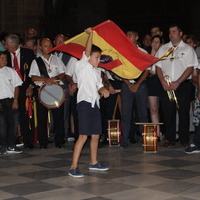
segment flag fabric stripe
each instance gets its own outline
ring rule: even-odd
[[[84,51],[84,46],[83,46],[79,44],[73,43],[69,43],[67,44],[67,48],[66,50],[66,46],[62,45],[59,49],[59,51],[61,51],[71,54],[73,56],[78,58],[79,60],[82,56],[82,53],[80,53]]]
[[[96,29],[93,34],[93,43],[98,46],[100,46],[102,50],[103,50],[102,55],[110,55],[113,59],[114,60],[106,64],[100,63],[100,66],[108,70],[112,70],[115,73],[121,77],[129,79],[132,77],[136,78],[140,75],[143,70],[141,70],[136,67],[124,56],[116,49],[109,43],[104,40],[104,37],[106,36],[101,37],[97,34]],[[130,40],[127,37],[128,41]],[[132,43],[131,45],[133,46]]]
[[[97,45],[103,50],[102,55],[108,56],[112,59],[107,63],[100,63],[100,66],[108,70],[111,70],[119,76],[123,78],[130,79],[137,78],[143,71],[154,63],[158,61],[159,59],[141,51],[135,46],[125,34],[114,22],[108,20],[92,28],[93,32],[93,44]],[[80,59],[82,56],[82,52],[84,51],[84,47],[87,40],[88,36],[85,32],[83,32],[59,45],[51,49],[51,51],[59,50],[70,54]]]
[[[152,56],[141,51],[134,45],[132,43],[128,37],[127,39],[127,37],[122,30],[111,21],[107,21],[107,23],[105,22],[94,28],[93,28],[97,33],[98,31],[98,35],[103,38],[115,49],[121,54],[123,54],[124,57],[132,63],[139,69],[143,71],[144,70],[149,66],[149,62],[152,62],[153,59],[155,63],[158,59],[158,58]],[[104,26],[104,28],[103,29],[100,27]],[[115,33],[119,33],[120,34],[115,34]],[[142,59],[142,63],[141,61]]]

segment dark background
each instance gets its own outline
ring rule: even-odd
[[[150,0],[73,0],[0,0],[0,31],[19,32],[23,38],[25,35],[25,30],[31,27],[37,29],[40,36],[53,38],[58,33],[68,34],[71,37],[83,31],[85,28],[94,26],[108,19],[113,21],[124,31],[131,29],[138,29],[141,38],[147,33],[152,25],[156,25],[160,26],[164,33],[164,37],[166,42],[168,41],[168,26],[173,23],[177,23],[182,26],[184,33],[197,35],[195,36],[200,40],[200,1],[198,0]]]
[[[72,36],[83,31],[87,27],[96,25],[108,19],[113,20],[121,29],[125,31],[129,29],[136,29],[139,31],[141,38],[147,33],[148,33],[151,26],[156,25],[160,26],[164,33],[165,42],[168,40],[168,26],[171,24],[176,23],[180,24],[184,31],[184,33],[196,35],[199,39],[200,33],[200,19],[199,15],[200,7],[200,1],[195,1],[179,0],[149,0],[145,1],[141,0],[70,0],[59,0],[55,1],[55,7],[51,8],[51,1],[46,0],[44,4],[48,5],[45,10],[47,21],[45,29],[47,35],[50,34],[50,36],[54,35],[58,32],[66,33]]]

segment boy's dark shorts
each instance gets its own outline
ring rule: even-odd
[[[95,104],[94,108],[91,107],[91,103],[89,103],[85,101],[81,101],[81,102],[77,104],[78,117],[79,121],[79,135],[99,135],[102,133],[101,126],[101,117],[99,107]]]

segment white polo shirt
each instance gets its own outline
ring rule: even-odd
[[[78,60],[77,58],[73,57],[72,56],[66,66],[65,70],[65,74],[69,76],[74,78],[75,74],[75,66]],[[75,82],[76,82],[76,81],[72,80]],[[76,78],[74,79],[76,80]]]
[[[102,87],[103,87],[101,75],[100,71],[98,67],[93,67],[88,61],[90,57],[86,57],[85,52],[83,52],[83,56],[82,56],[81,60],[78,61],[75,66],[75,74],[77,78],[78,91],[77,98],[77,103],[84,101],[91,103],[92,107],[94,107],[95,103],[99,106],[99,102],[100,96],[98,92],[98,90]]]
[[[193,48],[188,45],[182,41],[181,41],[178,46],[174,47],[173,46],[171,42],[168,43],[160,47],[155,56],[159,58],[166,54],[171,47],[175,48],[174,49],[173,53],[168,56],[165,60],[161,60],[156,63],[155,66],[162,68],[163,76],[168,75],[170,78],[172,82],[178,80],[179,78],[188,67],[196,67],[198,66],[198,62],[196,54]],[[191,75],[190,77],[187,79],[191,79]]]
[[[19,76],[15,70],[9,67],[5,66],[6,67],[0,68],[0,99],[11,98],[15,97],[14,96],[14,93],[15,87],[20,86],[21,86],[23,82],[22,81]]]

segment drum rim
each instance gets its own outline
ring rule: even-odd
[[[60,87],[63,91],[63,95],[61,101],[58,106],[54,106],[54,105],[51,106],[43,102],[40,97],[41,97],[41,92],[43,89],[44,88],[49,85],[46,84],[45,82],[40,88],[38,94],[38,98],[41,104],[45,107],[49,109],[54,109],[58,108],[63,104],[66,99],[66,96],[65,89],[63,89],[63,88],[60,84],[56,83],[52,83],[51,85],[56,85]]]

